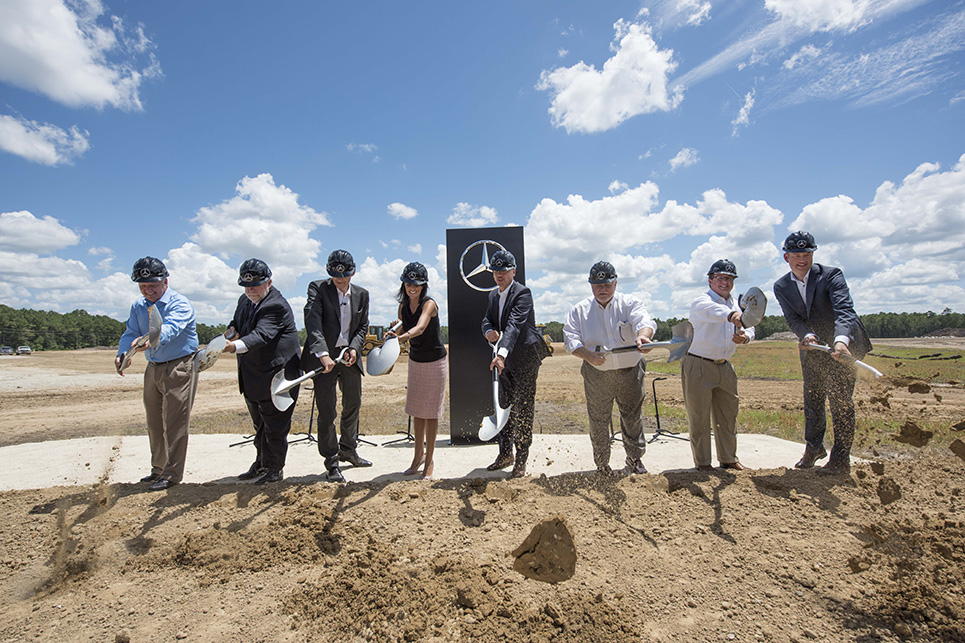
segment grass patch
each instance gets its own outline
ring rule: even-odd
[[[905,348],[886,346],[875,350],[864,360],[888,376],[903,376],[929,380],[936,383],[961,384],[965,379],[965,351],[949,349]]]

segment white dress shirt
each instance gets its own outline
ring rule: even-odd
[[[617,292],[604,308],[592,296],[580,302],[569,312],[563,331],[565,348],[570,354],[582,346],[593,352],[600,346],[605,350],[633,344],[638,333],[644,328],[650,328],[656,331],[656,324],[649,315],[641,300],[635,297]],[[627,352],[607,355],[605,364],[596,368],[603,371],[634,367],[644,356],[639,352]],[[621,327],[628,331],[621,334]]]
[[[688,353],[714,360],[721,359],[730,360],[739,345],[731,341],[736,327],[727,319],[732,312],[741,312],[736,299],[732,296],[725,299],[711,289],[694,299],[691,306],[689,319],[694,328],[694,337]],[[754,327],[745,329],[748,341],[754,338]]]
[[[349,346],[349,333],[351,322],[352,313],[351,302],[351,286],[348,287],[347,292],[343,293],[336,288],[340,306],[340,331],[337,342],[337,346]]]

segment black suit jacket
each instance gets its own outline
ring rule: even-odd
[[[773,290],[781,306],[785,318],[792,331],[801,339],[812,332],[823,343],[833,347],[834,337],[842,335],[849,337],[849,351],[860,360],[872,347],[868,335],[855,311],[846,281],[840,269],[814,263],[811,267],[807,282],[806,301],[802,300],[797,284],[793,281],[790,271],[775,282]]]
[[[238,337],[247,347],[247,352],[237,355],[239,390],[248,398],[255,401],[264,401],[270,399],[270,389],[273,376],[284,367],[287,379],[293,379],[299,376],[299,339],[290,305],[273,285],[263,300],[256,305],[245,295],[240,296],[231,324],[238,333]]]
[[[328,352],[332,359],[337,359],[335,348],[341,328],[339,299],[336,286],[331,279],[312,281],[308,287],[307,300],[304,310],[305,325],[307,337],[302,356],[301,364],[304,371],[316,370],[322,364],[316,353]],[[365,289],[350,283],[350,304],[352,309],[349,332],[349,348],[355,348],[357,359],[354,365],[364,375],[362,367],[362,352],[368,330],[369,292]]]
[[[499,314],[499,289],[490,290],[487,310],[482,322],[482,331],[484,336],[489,330],[495,330],[500,333],[499,348],[505,348],[508,352],[505,361],[507,370],[514,370],[521,348],[527,346],[536,345],[540,360],[549,354],[544,342],[536,327],[532,295],[530,289],[514,280],[508,288],[509,291],[501,320]]]

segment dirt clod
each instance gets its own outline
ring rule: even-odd
[[[558,517],[538,523],[519,547],[511,554],[516,559],[513,566],[516,571],[528,578],[550,583],[555,583],[566,580],[572,577],[576,569],[577,552],[572,537],[563,518]]]
[[[901,426],[899,434],[893,436],[896,441],[920,448],[928,444],[928,443],[934,435],[934,432],[923,430],[913,421],[907,421]]]

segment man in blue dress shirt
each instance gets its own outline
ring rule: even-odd
[[[115,365],[119,373],[124,354],[137,338],[149,333],[149,307],[156,306],[163,322],[157,348],[143,347],[148,364],[145,370],[143,400],[145,408],[151,452],[151,473],[140,481],[151,483],[148,489],[154,491],[164,490],[180,482],[183,476],[186,455],[190,414],[196,389],[197,376],[192,359],[198,348],[194,308],[187,299],[168,287],[168,271],[159,259],[147,256],[134,263],[131,280],[138,283],[141,295],[132,305],[126,329],[120,340]]]

